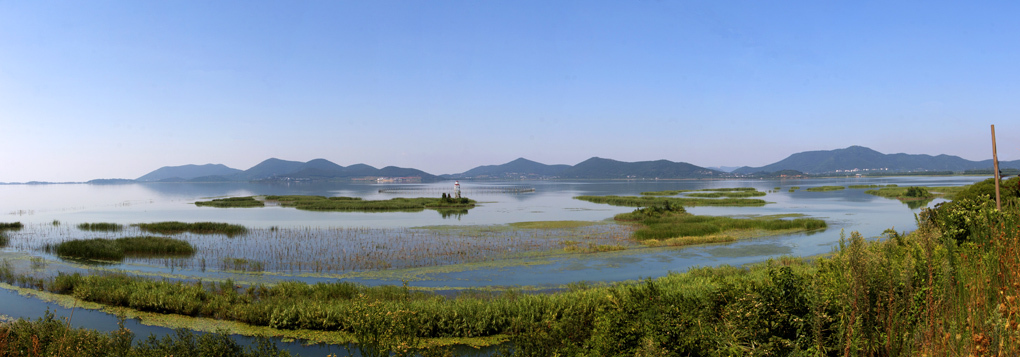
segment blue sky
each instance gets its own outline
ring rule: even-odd
[[[462,172],[479,165],[503,163],[522,157],[549,164],[574,164],[594,156],[630,161],[665,159],[703,166],[763,166],[797,152],[863,145],[885,153],[946,154],[977,160],[991,158],[989,124],[996,124],[1000,160],[1020,160],[1020,5],[1014,2],[644,1],[357,1],[288,2],[230,1],[0,1],[0,182],[89,180],[95,178],[135,178],[162,166],[217,163],[244,170],[269,157],[301,161],[324,158],[345,166],[357,163],[418,168],[434,174]]]

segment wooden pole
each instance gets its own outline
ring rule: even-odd
[[[997,154],[995,132],[994,125],[991,125],[991,129],[993,149],[993,157],[995,185],[995,196],[997,209],[1001,211],[1000,191],[1000,187],[1001,179],[999,169],[999,164],[997,158]]]

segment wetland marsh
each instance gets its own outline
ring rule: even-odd
[[[364,200],[394,201],[401,191],[414,192],[416,187],[440,189],[449,183],[422,185],[327,184],[289,185],[228,184],[176,184],[0,186],[0,192],[13,199],[0,201],[4,222],[19,222],[19,228],[1,230],[8,241],[0,256],[11,270],[38,279],[53,279],[63,274],[124,274],[131,277],[193,283],[197,281],[271,287],[293,281],[307,283],[354,283],[364,286],[405,286],[410,292],[456,294],[471,291],[546,291],[567,289],[572,284],[602,284],[660,277],[700,266],[743,265],[783,256],[813,256],[831,252],[843,229],[858,231],[865,237],[878,237],[885,229],[913,230],[916,208],[900,201],[865,193],[865,189],[963,186],[981,179],[974,177],[892,177],[879,179],[824,179],[800,180],[528,182],[536,190],[519,194],[484,193],[485,182],[464,184],[465,194],[474,200],[469,214],[448,216],[429,210],[384,212],[318,211],[250,204],[251,199],[236,200],[242,208],[204,207],[195,203],[239,197],[301,196],[354,197]],[[815,220],[804,232],[778,226],[772,233],[743,231],[717,245],[708,240],[681,248],[665,244],[644,244],[634,236],[642,227],[614,221],[613,216],[633,214],[635,200],[681,203],[677,200],[756,200],[754,204],[733,206],[702,204],[686,207],[687,211],[714,224],[737,225],[745,220],[776,223]],[[172,256],[125,255],[123,259],[94,264],[60,257],[44,247],[69,241],[105,239],[111,241],[156,233],[194,246],[192,254]],[[576,197],[601,197],[612,196],[624,206],[597,203]],[[844,190],[820,191],[809,188],[839,185]],[[411,187],[381,193],[380,187]],[[729,228],[708,232],[717,235]],[[478,194],[470,194],[474,184]]]

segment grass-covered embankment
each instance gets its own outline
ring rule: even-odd
[[[241,225],[213,222],[203,222],[189,223],[174,221],[168,221],[166,222],[142,223],[134,225],[147,232],[163,234],[177,234],[187,232],[199,234],[224,234],[230,236],[246,233],[247,229]]]
[[[234,197],[215,199],[208,201],[199,201],[195,202],[195,206],[204,207],[202,206],[221,208],[239,208],[262,207],[266,206],[264,202],[256,199],[254,196],[248,196],[244,197]]]
[[[98,231],[115,232],[123,230],[123,225],[115,223],[100,222],[98,223],[82,223],[77,226],[80,230],[91,231]]]
[[[576,199],[595,203],[629,207],[646,207],[665,204],[667,202],[672,205],[689,207],[692,206],[764,206],[767,202],[761,199],[737,198],[723,198],[719,199],[697,198],[671,197],[641,196],[610,196],[577,196],[573,198]]]
[[[137,237],[126,237],[115,239],[90,239],[65,241],[54,245],[47,245],[45,249],[60,256],[82,259],[107,260],[122,260],[125,256],[148,257],[183,256],[195,254],[195,247],[186,241],[171,238],[148,236],[139,236]]]

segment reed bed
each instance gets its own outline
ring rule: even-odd
[[[329,273],[427,267],[455,264],[496,261],[537,254],[562,254],[566,241],[577,241],[598,246],[638,246],[629,238],[634,227],[604,223],[579,226],[558,222],[547,224],[530,222],[521,226],[488,226],[441,228],[276,227],[247,229],[245,233],[231,237],[214,236],[185,232],[174,237],[192,245],[196,251],[192,256],[152,257],[125,255],[124,261],[179,268],[214,269],[292,273]],[[66,226],[31,225],[25,234],[12,235],[11,245],[23,250],[44,250],[47,245],[55,246],[65,241],[75,240],[80,234]],[[139,227],[129,226],[123,233],[128,235],[145,233]]]
[[[123,230],[123,225],[115,223],[109,223],[101,222],[99,223],[82,223],[77,226],[79,229],[87,231],[94,231],[117,232]]]

